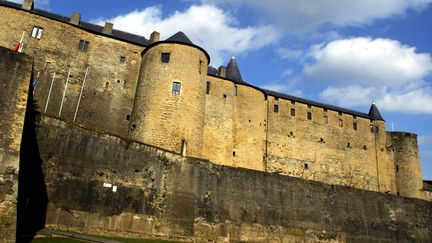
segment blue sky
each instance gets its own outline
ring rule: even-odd
[[[106,21],[113,22],[115,28],[149,37],[150,33],[155,30],[161,33],[161,38],[166,38],[179,31],[185,32],[193,42],[207,50],[211,56],[213,66],[226,65],[231,55],[236,57],[244,80],[254,85],[331,104],[366,112],[373,100],[386,120],[389,131],[392,123],[395,130],[412,132],[419,135],[420,157],[424,178],[432,180],[432,31],[432,0],[245,0],[145,0],[118,1],[114,0],[55,0],[36,0],[36,6],[69,17],[73,11],[81,13],[82,20],[102,24]]]

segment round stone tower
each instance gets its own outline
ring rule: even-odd
[[[143,51],[141,67],[130,125],[129,138],[148,144],[153,145],[188,156],[201,157],[204,124],[205,92],[208,63],[210,59],[206,51],[192,43],[185,34],[180,32],[164,41],[155,41]]]
[[[418,198],[422,198],[422,194],[421,190],[423,186],[421,169],[420,166],[420,162],[418,156],[418,150],[417,137],[415,134],[403,132],[390,132],[391,140],[391,148],[393,149],[394,155],[395,167],[396,189],[400,196],[404,196]]]

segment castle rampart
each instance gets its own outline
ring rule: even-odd
[[[161,42],[157,33],[151,36],[151,40],[119,31],[109,22],[104,27],[82,22],[79,14],[75,13],[69,18],[34,9],[26,2],[23,8],[17,4],[0,1],[0,14],[7,17],[0,19],[0,25],[10,27],[0,29],[0,45],[11,48],[22,38],[23,51],[34,58],[34,75],[39,76],[34,95],[38,111],[42,113],[113,134],[153,145],[177,153],[207,159],[213,163],[291,176],[328,183],[387,193],[423,198],[417,191],[421,175],[419,162],[405,153],[403,149],[417,150],[416,144],[402,142],[400,152],[398,146],[391,150],[388,145],[393,143],[385,133],[385,122],[374,104],[368,114],[341,108],[254,87],[243,80],[235,59],[231,59],[227,67],[213,68],[208,66],[210,59],[204,49],[195,45],[183,34],[179,33]],[[412,176],[413,183],[398,178],[395,169],[400,160],[411,161],[406,176]]]

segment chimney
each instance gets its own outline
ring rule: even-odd
[[[220,66],[218,70],[219,72],[219,76],[225,78],[226,78],[226,67],[222,66]]]
[[[152,33],[150,37],[150,41],[151,43],[158,42],[160,39],[160,33],[155,31],[153,32]]]
[[[79,25],[80,21],[80,19],[81,15],[79,13],[75,12],[73,12],[71,17],[70,22],[71,23],[75,25]]]
[[[106,22],[103,30],[103,33],[110,35],[112,34],[113,28],[113,23]]]
[[[34,1],[32,0],[24,0],[23,5],[22,3],[22,8],[29,11],[33,10],[34,6]]]

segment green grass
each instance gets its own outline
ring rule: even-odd
[[[74,239],[59,237],[40,237],[32,240],[31,243],[80,243],[85,242],[87,241],[82,241]]]
[[[31,241],[33,243],[79,243],[86,242],[88,241],[83,241],[81,240],[68,238],[58,237],[53,237],[47,236],[45,237],[40,237],[36,238]],[[128,243],[173,243],[176,241],[155,240],[140,239],[128,238],[114,237],[110,237],[96,236],[96,237],[105,239],[110,240]]]

